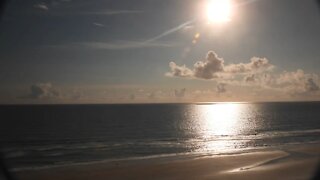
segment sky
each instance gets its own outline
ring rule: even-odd
[[[103,103],[154,103],[244,101],[311,101],[320,100],[320,53],[319,49],[320,35],[320,10],[314,0],[230,0],[229,14],[225,15],[225,9],[210,5],[214,0],[27,0],[13,0],[7,4],[0,21],[0,104]],[[221,22],[209,18],[216,15],[223,16]]]

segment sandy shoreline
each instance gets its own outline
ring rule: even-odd
[[[231,155],[223,155],[193,159],[189,159],[170,161],[159,161],[155,160],[141,161],[136,161],[128,163],[124,162],[115,162],[77,165],[38,170],[21,171],[16,173],[17,179],[26,180],[71,180],[75,179],[80,180],[91,179],[95,180],[110,179],[182,179],[272,179],[310,179],[313,175],[320,159],[320,144],[314,145],[302,146],[276,150],[267,150]]]

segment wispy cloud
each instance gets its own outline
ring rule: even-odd
[[[105,27],[105,25],[97,22],[93,22],[92,24],[99,27]]]
[[[191,20],[186,22],[185,22],[177,26],[166,31],[162,33],[147,40],[146,42],[151,42],[162,38],[176,32],[181,29],[183,29],[191,25],[194,21],[195,20]]]
[[[147,40],[147,42],[151,42],[162,38],[178,31],[182,29],[186,30],[192,28],[193,28],[192,24],[198,21],[197,20],[195,17],[195,19],[191,19],[172,28],[162,33],[151,38]],[[258,1],[260,0],[247,0],[243,1],[244,2],[238,4],[238,6],[241,6],[253,3]]]
[[[175,44],[166,42],[149,42],[147,43],[143,41],[115,41],[113,42],[90,42],[74,43],[73,45],[77,46],[81,46],[89,48],[97,49],[116,50],[137,49],[140,48],[165,47],[164,48],[168,47],[172,47],[176,45]]]
[[[103,11],[97,11],[87,12],[83,12],[80,14],[91,15],[114,15],[129,14],[134,14],[143,13],[143,11],[137,10],[107,10]]]
[[[50,9],[53,9],[61,5],[67,3],[69,3],[73,0],[56,0],[48,2],[43,2],[36,4],[33,6],[34,8],[42,10],[47,11]]]
[[[35,4],[33,7],[37,9],[40,9],[45,11],[49,10],[48,6],[46,4],[42,3],[38,4]]]
[[[80,16],[84,15],[84,16],[88,15],[92,15],[111,16],[116,15],[137,14],[145,12],[141,10],[120,9],[100,9],[84,10],[74,9],[75,5],[77,7],[75,3],[77,2],[73,2],[72,1],[73,5],[64,6],[62,5],[69,4],[70,4],[72,0],[53,0],[55,1],[48,2],[44,2],[38,3],[33,5],[34,8],[42,10],[47,11],[50,9],[50,14],[56,16]]]

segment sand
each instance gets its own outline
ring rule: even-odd
[[[261,180],[292,179],[310,179],[314,174],[320,159],[320,145],[309,145],[307,146],[293,147],[282,149],[273,149],[229,155],[222,155],[197,158],[191,158],[176,160],[159,160],[155,159],[149,160],[124,161],[76,165],[37,170],[22,171],[16,172],[17,179],[24,180],[110,180],[115,180],[130,179],[134,180],[149,179],[155,180],[162,179],[178,180],[199,179],[231,179],[257,179]]]

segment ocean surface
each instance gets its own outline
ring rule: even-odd
[[[105,161],[167,157],[216,155],[242,152],[267,148],[279,148],[290,145],[303,145],[315,143],[320,143],[320,102],[292,102],[290,103],[224,103],[202,104],[149,104],[127,105],[20,105],[0,106],[1,119],[0,134],[1,150],[5,159],[14,170],[50,167],[78,163],[87,163]]]

